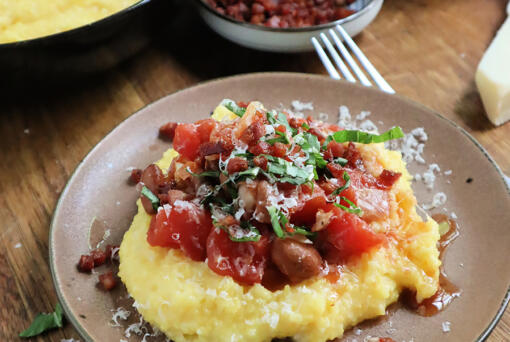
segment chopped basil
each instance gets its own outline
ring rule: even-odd
[[[343,200],[348,203],[350,207],[347,207],[342,205],[338,203],[334,203],[335,206],[342,209],[347,212],[350,213],[355,214],[362,217],[363,213],[362,209],[357,206],[351,201],[345,197],[342,196],[340,199]]]
[[[257,177],[258,173],[260,172],[260,168],[258,167],[254,167],[240,172],[235,175],[236,180],[244,176],[246,176],[250,178],[254,178]]]
[[[223,106],[236,115],[240,117],[241,117],[245,114],[246,110],[246,108],[241,107],[237,105],[234,101],[230,100],[224,100],[222,103]]]
[[[301,126],[303,129],[308,130],[310,129],[310,127],[305,121]]]
[[[155,195],[145,186],[144,185],[141,191],[141,194],[150,200],[151,203],[154,210],[157,211],[160,203],[159,198]]]
[[[281,182],[285,182],[297,185],[303,184],[313,179],[314,177],[314,173],[309,173],[306,169],[300,168],[293,164],[293,163],[283,159],[269,155],[263,155],[269,160],[268,164],[267,173],[275,175],[280,176],[280,179],[275,177],[276,181]]]
[[[308,236],[314,236],[317,234],[314,232],[312,232],[303,227],[294,226],[293,228],[294,230],[294,234],[298,234]]]
[[[196,177],[213,177],[218,178],[220,174],[220,172],[218,171],[206,171],[199,174],[192,172],[190,168],[188,166],[186,169],[187,172]]]
[[[400,127],[397,126],[379,135],[360,131],[358,130],[346,130],[338,131],[328,136],[323,146],[324,150],[331,140],[335,141],[339,143],[350,142],[355,142],[365,144],[377,143],[381,143],[389,140],[398,139],[404,137],[404,133]]]
[[[323,157],[320,152],[320,144],[317,137],[315,135],[305,132],[296,135],[294,139],[297,145],[301,147],[302,151],[308,154],[308,158],[306,162],[307,165],[312,165],[320,169],[324,168],[327,164],[326,160]],[[316,171],[314,168],[314,173],[315,179],[319,179]]]
[[[343,177],[345,184],[344,185],[338,188],[331,193],[331,196],[335,196],[338,195],[350,186],[350,178],[349,174],[345,171],[344,170]]]
[[[19,336],[25,338],[36,336],[46,331],[51,329],[63,327],[63,311],[60,303],[56,303],[55,312],[47,314],[40,314],[36,316],[29,328],[20,333]]]
[[[277,142],[279,142],[287,145],[291,143],[290,142],[287,136],[284,132],[282,132],[275,130],[275,134],[279,135],[278,136],[277,138],[274,138],[266,140],[266,142],[272,145],[273,145]]]
[[[217,220],[213,220],[214,226],[225,231],[227,233],[230,240],[236,242],[256,242],[260,240],[261,236],[260,232],[257,228],[247,221],[241,221],[240,228],[246,233],[241,237],[237,237],[232,235],[229,227],[223,226],[224,225],[219,225]]]
[[[293,136],[297,134],[297,129],[291,127],[288,122],[286,115],[282,113],[278,113],[276,116],[272,113],[268,112],[266,114],[268,122],[272,125],[283,125],[286,129],[286,131],[291,133],[292,135]]]
[[[282,238],[284,238],[284,233],[280,224],[280,219],[281,213],[276,207],[272,206],[267,208],[269,215],[270,213],[271,223],[274,231],[277,237]]]
[[[338,157],[333,160],[333,162],[342,166],[345,166],[348,162],[348,160],[344,158]]]

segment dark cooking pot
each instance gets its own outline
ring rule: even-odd
[[[169,10],[172,0],[142,0],[127,8],[90,24],[67,31],[29,40],[0,44],[0,88],[25,87],[65,82],[111,68],[123,60],[139,51],[148,43],[151,33],[164,18],[162,14]]]

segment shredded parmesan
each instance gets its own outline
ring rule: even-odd
[[[297,100],[293,100],[291,104],[294,111],[301,112],[305,110],[314,110],[313,103],[311,102],[301,102]]]
[[[445,322],[442,322],[442,329],[444,333],[447,333],[451,331],[451,322],[447,321],[443,321]]]
[[[431,202],[429,203],[423,204],[422,207],[423,209],[428,210],[439,207],[445,204],[447,199],[447,198],[446,194],[442,192],[437,192],[433,197]]]
[[[110,325],[114,327],[118,327],[120,326],[119,319],[123,320],[127,320],[129,317],[131,313],[123,308],[122,307],[118,307],[114,313],[111,320],[113,321],[113,324],[110,323]]]

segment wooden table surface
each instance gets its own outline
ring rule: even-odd
[[[121,121],[145,105],[163,96],[206,80],[229,75],[261,71],[290,71],[325,74],[323,68],[314,54],[283,55],[258,52],[242,48],[225,41],[208,30],[192,12],[180,17],[181,30],[173,31],[127,62],[106,74],[72,89],[47,92],[35,97],[28,92],[16,100],[3,99],[0,114],[0,230],[0,341],[16,341],[18,333],[28,326],[36,314],[53,310],[56,300],[48,262],[48,237],[50,220],[58,198],[73,170],[91,148]],[[476,137],[495,159],[505,173],[510,174],[510,123],[496,129],[485,117],[474,82],[474,73],[481,56],[504,19],[506,0],[386,0],[380,15],[356,40],[369,58],[398,93],[424,104],[458,123]],[[505,314],[488,341],[510,341],[510,309]],[[59,341],[65,338],[80,339],[73,327],[68,323],[64,329],[54,331],[33,340],[42,341]],[[193,39],[200,43],[189,44]]]

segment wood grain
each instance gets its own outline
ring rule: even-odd
[[[50,220],[60,193],[77,164],[95,144],[121,121],[143,106],[165,95],[208,79],[255,71],[293,71],[325,74],[314,54],[284,55],[258,52],[236,46],[215,35],[202,24],[191,9],[184,9],[167,29],[163,30],[152,45],[134,58],[108,73],[66,89],[52,89],[45,92],[27,93],[11,98],[3,98],[0,113],[0,215],[1,220],[0,235],[0,341],[17,341],[17,335],[40,312],[53,310],[56,300],[48,263],[48,233]],[[458,123],[476,137],[496,160],[504,172],[510,175],[510,124],[494,128],[485,117],[473,80],[477,63],[503,20],[506,0],[386,0],[379,17],[355,40],[398,93],[424,104]],[[510,313],[508,309],[488,340],[492,342],[510,341]],[[65,328],[41,336],[34,341],[59,341],[64,338],[80,338],[69,323]]]

